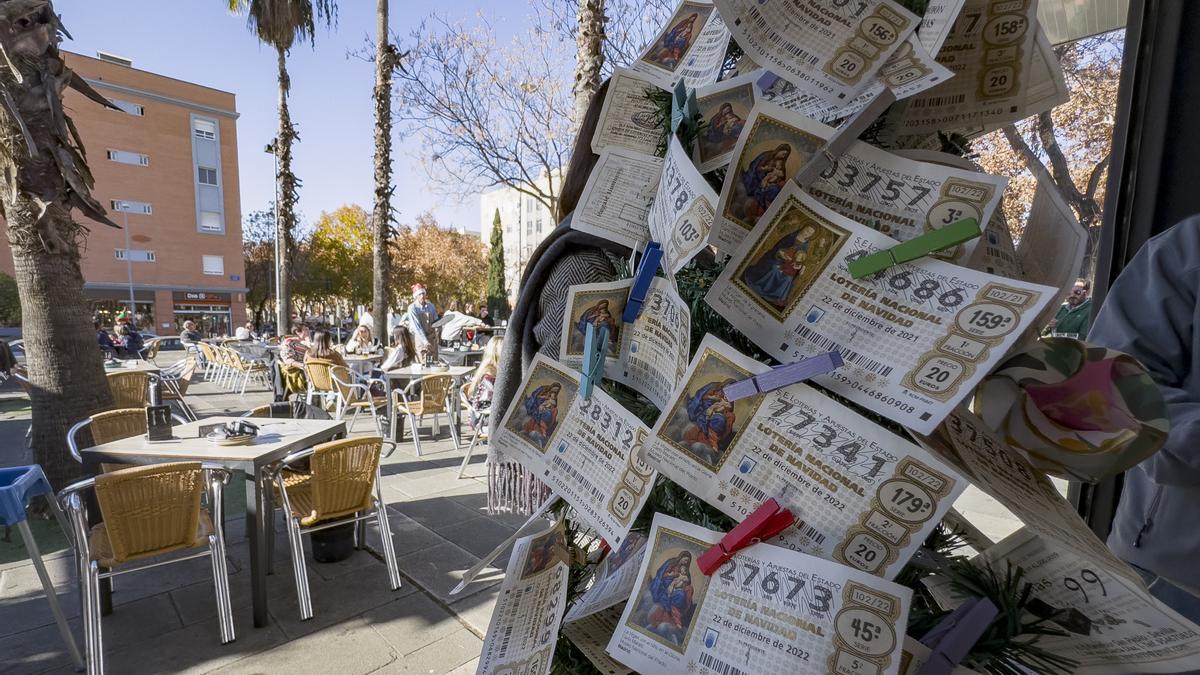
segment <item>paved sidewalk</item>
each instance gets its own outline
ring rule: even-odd
[[[356,551],[349,559],[330,565],[307,560],[315,617],[301,622],[282,520],[277,521],[276,572],[269,579],[271,626],[254,629],[249,600],[248,550],[242,517],[229,517],[227,537],[237,641],[220,645],[209,562],[201,559],[116,578],[113,614],[102,619],[108,673],[208,672],[233,673],[474,673],[503,571],[491,568],[457,597],[448,596],[463,571],[512,534],[525,518],[510,516],[487,517],[483,454],[478,448],[465,480],[456,478],[462,454],[455,450],[444,423],[438,440],[422,442],[423,457],[417,458],[409,441],[383,464],[383,485],[403,579],[402,589],[390,592],[374,523],[367,542],[374,551]],[[0,565],[0,673],[73,672],[32,566],[25,560]],[[269,401],[269,394],[260,388],[241,397],[220,392],[211,384],[197,383],[188,397],[200,416],[241,412]],[[77,588],[70,553],[43,551],[69,618],[82,647]],[[23,439],[27,419],[18,412],[0,416],[0,467],[29,462]],[[352,433],[374,433],[370,421],[362,417]],[[502,568],[507,560],[507,551],[495,563]],[[422,427],[428,439],[430,423]]]

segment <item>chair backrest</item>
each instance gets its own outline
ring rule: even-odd
[[[422,413],[440,413],[447,412],[454,378],[450,375],[427,375],[409,385],[410,389],[419,383],[421,390]]]
[[[338,365],[333,365],[328,370],[334,386],[338,392],[345,400],[350,401],[362,398],[362,389],[356,390],[352,389],[350,385],[356,382],[356,374],[347,367]]]
[[[193,344],[199,351],[203,359],[207,362],[217,362],[216,356],[211,345],[205,342],[200,341]]]
[[[162,339],[152,339],[146,343],[145,347],[143,350],[143,358],[147,360],[153,360],[158,355],[161,345]]]
[[[28,371],[25,365],[15,365],[12,370],[12,374],[17,380],[22,390],[27,396],[31,396],[31,384],[29,380]]]
[[[198,360],[195,354],[189,354],[186,358],[184,365],[178,376],[174,381],[175,386],[178,390],[181,396],[186,394],[189,388],[198,365]]]
[[[95,492],[112,550],[112,563],[198,546],[201,542],[197,539],[201,494],[204,488],[200,462],[185,462],[128,468],[96,476]]]
[[[114,398],[114,404],[116,408],[128,408],[141,407],[145,405],[145,399],[148,389],[149,376],[146,372],[140,371],[133,372],[114,372],[107,375],[108,382]]]
[[[310,383],[314,391],[328,392],[337,391],[336,386],[331,375],[331,369],[338,365],[332,361],[324,359],[310,358],[305,360],[304,367]]]
[[[91,434],[93,444],[98,445],[125,438],[145,434],[147,429],[145,408],[122,408],[94,414],[89,418],[91,422],[87,426]]]
[[[319,521],[343,516],[372,507],[372,495],[383,442],[382,437],[360,437],[325,443],[315,446],[310,462],[313,510],[310,515],[302,519],[302,524],[309,525]]]

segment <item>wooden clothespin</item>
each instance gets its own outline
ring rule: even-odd
[[[662,245],[654,241],[649,241],[643,254],[625,305],[622,319],[623,323],[631,323],[637,319],[641,312],[646,296],[663,256]]]
[[[728,385],[723,389],[726,400],[732,401],[781,388],[835,370],[843,365],[842,355],[836,351],[831,351],[789,364],[778,366],[767,372]]]
[[[998,614],[998,608],[987,598],[972,598],[957,608],[919,640],[933,650],[929,659],[916,675],[950,675],[984,633]]]
[[[965,242],[980,236],[981,232],[978,220],[974,218],[965,218],[942,228],[936,229],[887,249],[882,250],[849,263],[848,269],[853,279],[858,279],[882,271],[898,264],[911,261]]]
[[[590,400],[593,388],[603,376],[605,359],[608,343],[609,330],[607,324],[597,329],[594,324],[588,323],[586,327],[582,369],[582,375],[579,392],[583,400]]]
[[[744,520],[725,535],[720,542],[714,545],[698,558],[697,563],[703,574],[711,576],[719,567],[730,559],[737,551],[759,542],[771,539],[795,523],[795,517],[790,510],[782,508],[774,498],[769,498]]]

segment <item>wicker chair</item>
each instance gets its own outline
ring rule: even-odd
[[[269,367],[263,362],[248,358],[236,350],[232,349],[225,349],[235,374],[234,386],[237,387],[237,378],[240,378],[240,386],[239,395],[244,396],[247,385],[252,378],[257,377],[265,387],[270,388],[269,375]]]
[[[454,378],[446,373],[421,377],[413,381],[403,389],[392,391],[393,399],[391,429],[399,429],[397,421],[400,414],[404,414],[409,424],[416,455],[421,457],[421,449],[419,433],[419,422],[426,415],[433,415],[433,433],[438,434],[437,415],[445,414],[452,438],[456,450],[460,450],[458,431],[451,414],[451,401]]]
[[[216,378],[221,366],[215,352],[214,348],[206,342],[201,341],[194,344],[199,353],[201,358],[201,362],[204,367],[204,380],[210,381]]]
[[[365,547],[366,521],[374,517],[381,536],[391,589],[399,589],[401,581],[386,508],[381,491],[379,465],[384,440],[380,437],[361,437],[329,442],[288,455],[276,467],[273,473],[277,502],[284,511],[292,554],[292,561],[302,619],[307,621],[313,614],[301,535],[349,523],[357,523],[357,547]],[[297,473],[289,470],[290,465],[307,458],[309,462],[308,473]]]
[[[194,354],[189,354],[186,358],[175,365],[161,371],[158,376],[164,385],[162,396],[164,401],[176,401],[186,417],[194,421],[199,419],[187,402],[185,397],[198,367],[198,357]]]
[[[222,644],[235,640],[224,538],[221,526],[222,490],[231,475],[228,470],[194,462],[161,464],[125,469],[75,483],[59,492],[59,500],[71,521],[79,567],[87,665],[89,674],[103,673],[103,650],[99,595],[100,580],[161,565],[208,556],[211,562]],[[102,517],[101,524],[88,528],[86,502],[81,493],[93,489]],[[207,549],[163,561],[139,562],[162,555],[202,547]],[[207,509],[201,510],[201,495],[206,492]]]
[[[95,414],[73,425],[67,432],[68,449],[75,460],[82,463],[83,459],[79,450],[80,444],[79,433],[86,429],[90,432],[92,446],[98,445],[125,438],[145,434],[147,430],[145,408],[123,408]],[[128,465],[106,463],[101,465],[102,470],[106,472],[123,468]],[[185,424],[187,420],[173,414],[176,423]]]
[[[382,380],[363,377],[343,366],[334,365],[328,369],[337,393],[337,405],[334,417],[339,420],[344,419],[346,412],[352,409],[354,414],[347,428],[351,431],[359,415],[364,410],[368,411],[374,423],[378,435],[383,436],[382,428],[379,417],[381,410],[387,410],[387,396],[375,396],[372,392],[372,386],[376,385],[385,390],[387,386]]]
[[[148,391],[149,377],[148,373],[141,371],[131,372],[114,372],[107,375],[108,382],[113,395],[115,408],[125,408],[144,407],[146,403],[146,396]]]
[[[314,403],[314,399],[318,397],[329,403],[335,401],[339,393],[331,374],[331,369],[338,364],[327,359],[311,358],[305,358],[304,369],[308,382],[308,388],[305,401],[310,405]]]
[[[490,408],[478,408],[472,401],[468,391],[470,384],[468,381],[462,385],[459,391],[460,397],[460,404],[468,410],[470,419],[470,425],[472,433],[472,439],[465,452],[458,476],[459,480],[464,478],[466,469],[469,464],[473,450],[480,439],[487,440],[490,417]]]
[[[161,339],[153,339],[146,342],[140,354],[142,359],[156,364],[157,366],[156,359],[161,347]]]

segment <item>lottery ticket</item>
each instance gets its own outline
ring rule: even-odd
[[[840,564],[763,543],[741,550],[708,577],[700,571],[696,560],[724,535],[662,514],[655,514],[648,547],[635,588],[608,647],[610,656],[644,675],[688,673],[734,675],[898,673],[911,590]]]
[[[631,532],[626,540],[601,562],[595,576],[595,581],[572,605],[564,618],[564,624],[581,620],[603,610],[609,609],[626,601],[631,596],[646,548],[647,536],[638,532]]]
[[[1126,576],[1130,582],[1140,586],[1139,578],[1108,549],[1043,473],[1034,468],[1025,456],[1005,443],[1002,438],[967,409],[960,407],[951,413],[936,435],[929,437],[915,436],[916,440],[955,466],[958,472],[1013,513],[1029,528],[1074,550],[1082,556]]]
[[[650,430],[596,384],[589,400],[579,396],[579,375],[543,355],[538,354],[516,398],[505,414],[491,442],[504,456],[514,458],[576,510],[577,514],[613,546],[620,546],[648,496],[657,472],[640,460],[640,450]]]
[[[903,650],[899,675],[917,675],[932,656],[932,650],[920,642],[906,635],[903,644]],[[955,666],[949,675],[980,675],[977,671],[961,666]]]
[[[662,90],[643,74],[617,67],[612,74],[594,135],[591,140],[591,146],[594,153],[601,154],[604,149],[612,147],[622,148],[649,155],[656,153],[666,134],[658,104],[653,100],[652,95]]]
[[[851,100],[872,81],[883,65],[917,27],[918,17],[891,0],[862,0],[854,2],[829,2],[825,0],[716,0],[716,5],[737,42],[758,64],[782,77],[805,93],[817,96],[831,104],[843,104]]]
[[[628,325],[621,320],[633,282],[632,278],[611,282],[573,286],[569,288],[560,343],[559,361],[564,365],[577,368],[582,364],[587,324],[609,328],[609,335],[604,376],[627,385],[646,396],[656,407],[663,408],[687,367],[691,326],[689,309],[669,280],[658,276],[652,280],[640,316]]]
[[[1001,123],[1021,119],[1030,81],[1030,65],[1035,46],[1037,1],[1033,0],[967,0],[937,57],[938,62],[954,73],[953,78],[908,100],[899,131],[900,135],[927,134],[941,130]]]
[[[562,633],[583,653],[602,675],[626,675],[632,671],[613,660],[606,652],[606,647],[612,637],[624,608],[620,605],[606,609],[575,622],[563,624]]]
[[[663,165],[662,174],[654,200],[648,215],[649,238],[663,245],[663,267],[671,277],[707,245],[714,219],[717,195],[701,175],[676,137],[672,136]]]
[[[589,177],[571,220],[571,228],[610,240],[630,248],[646,241],[649,235],[648,222],[650,208],[657,190],[663,164],[662,158],[626,149],[609,147],[602,152]]]
[[[897,241],[906,241],[969,216],[984,223],[999,206],[1008,178],[905,158],[856,140],[808,187],[808,193],[836,212],[879,231]],[[806,160],[834,134],[834,129],[767,103],[760,103],[750,117],[750,131],[740,140],[721,192],[715,231],[709,241],[726,253],[733,253]],[[975,240],[938,253],[938,257],[965,263],[976,245]]]
[[[770,543],[836,561],[888,579],[895,577],[968,483],[930,453],[884,429],[808,385],[800,384],[730,402],[724,396],[724,386],[770,369],[740,353],[710,334],[702,343],[668,411],[658,419],[646,448],[646,461],[670,479],[740,522],[769,497],[796,513],[799,521]]]
[[[691,89],[715,82],[723,62],[730,35],[724,21],[711,2],[706,0],[682,0],[661,32],[633,65],[633,69],[646,74],[648,78],[666,89],[672,89],[680,79]]]
[[[534,535],[517,540],[493,611],[477,669],[477,675],[491,675],[498,673],[513,675],[547,675],[551,670],[559,625],[565,608],[568,585],[569,558],[564,538],[563,521],[549,527]]]
[[[1004,355],[1058,289],[989,275],[926,257],[856,280],[847,271],[848,262],[895,245],[889,237],[832,212],[793,184],[787,186],[735,254],[706,296],[706,301],[742,332],[783,363],[831,350],[841,352],[845,365],[813,380],[864,407],[924,433],[929,433]]]
[[[1003,570],[1008,562],[1024,568],[1034,599],[1027,607],[1035,617],[1049,620],[1051,626],[1066,632],[1066,636],[1045,635],[1038,641],[1041,647],[1059,656],[1071,659],[1079,664],[1071,671],[1083,675],[1115,673],[1158,673],[1193,672],[1200,659],[1200,628],[1157,600],[1142,585],[1128,582],[1128,567],[1120,563],[1127,573],[1117,573],[1103,562],[1093,560],[1051,538],[1024,528],[977,556],[974,562]]]
[[[705,173],[727,165],[748,118],[755,104],[758,90],[755,84],[761,73],[751,72],[696,90],[697,107],[703,123],[702,131],[696,139],[695,160],[700,172]]]

